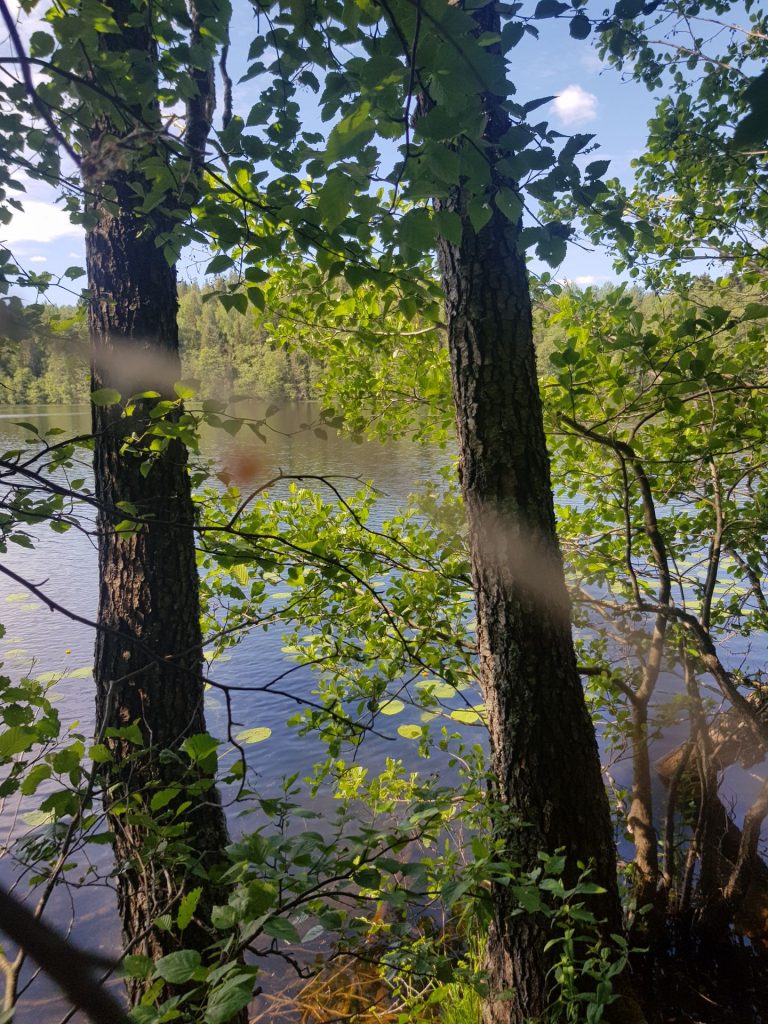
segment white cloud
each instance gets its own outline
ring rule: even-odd
[[[47,262],[47,257],[40,255],[34,255],[29,258],[29,262],[36,263],[42,263]]]
[[[558,94],[552,105],[552,109],[562,124],[567,126],[589,122],[596,119],[598,102],[597,97],[577,84],[571,84]]]
[[[607,281],[609,279],[604,275],[585,274],[587,275],[579,275],[572,277],[566,277],[561,279],[561,283],[565,285],[574,285],[580,287],[586,287],[595,285],[601,282]]]
[[[83,230],[81,226],[71,224],[68,214],[58,207],[36,200],[24,201],[24,213],[15,213],[11,223],[7,225],[0,225],[0,240],[8,245],[24,242],[46,243],[62,237],[71,236],[80,236]]]

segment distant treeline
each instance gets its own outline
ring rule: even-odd
[[[203,302],[200,286],[181,284],[179,320],[184,377],[200,379],[205,396],[226,398],[233,394],[276,399],[305,399],[313,397],[319,367],[300,353],[272,346],[256,317],[226,311],[218,301]],[[32,313],[17,303],[0,305],[0,404],[41,404],[85,402],[89,394],[89,365],[85,313],[69,307],[45,307]]]
[[[179,324],[184,378],[199,379],[203,396],[225,399],[233,395],[273,399],[310,399],[316,397],[324,368],[297,349],[287,349],[271,341],[258,313],[227,311],[219,301],[203,301],[204,292],[197,284],[180,284]],[[36,404],[86,402],[89,394],[89,361],[84,311],[65,307],[22,307],[18,299],[0,302],[0,404]],[[549,354],[559,345],[563,334],[558,325],[548,323],[547,300],[534,311],[535,333],[540,371],[547,372]],[[694,303],[743,304],[743,296],[732,288],[724,293],[710,278],[701,277],[692,282],[689,298]],[[666,297],[632,289],[625,294],[644,312],[667,302]],[[596,292],[610,291],[611,285],[600,285]]]

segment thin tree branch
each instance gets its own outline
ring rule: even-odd
[[[30,62],[17,28],[15,20],[11,14],[5,0],[0,0],[0,15],[8,31],[14,49],[18,55],[25,89],[31,101],[47,125],[56,140],[79,169],[81,164],[80,158],[56,123],[47,104],[40,98],[35,87],[30,68]]]

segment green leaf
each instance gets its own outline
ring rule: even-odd
[[[407,739],[417,739],[421,738],[422,730],[419,726],[414,724],[410,725],[402,725],[398,727],[397,731],[400,736]]]
[[[494,214],[490,205],[484,197],[475,197],[469,201],[467,209],[469,219],[473,229],[476,233],[482,230],[491,219]]]
[[[235,738],[239,743],[253,744],[262,742],[269,738],[272,734],[271,728],[267,727],[256,727],[238,733]]]
[[[735,149],[747,149],[760,146],[768,139],[768,113],[764,106],[751,111],[738,124],[734,133],[733,144]]]
[[[398,231],[401,242],[420,255],[433,249],[435,241],[435,222],[426,209],[419,207],[408,211],[402,218],[398,226]]]
[[[494,45],[501,42],[501,34],[497,32],[482,32],[477,38],[477,44],[482,47]]]
[[[550,18],[555,17],[572,9],[569,4],[563,3],[558,0],[540,0],[534,11],[534,18],[539,19]]]
[[[240,419],[233,418],[229,418],[222,421],[220,425],[224,431],[233,437],[237,435],[242,428],[244,422]]]
[[[300,943],[300,937],[294,925],[288,919],[277,917],[272,918],[265,922],[263,930],[268,935],[274,938],[281,939],[290,943]]]
[[[223,307],[228,311],[235,310],[242,314],[246,314],[248,307],[248,296],[243,292],[238,292],[231,294],[227,294],[223,293],[218,296]]]
[[[48,764],[37,764],[30,770],[28,774],[23,780],[20,788],[22,794],[28,796],[34,794],[41,782],[46,781],[52,775],[52,767]]]
[[[332,231],[339,226],[346,217],[357,188],[356,183],[352,178],[337,167],[328,174],[325,184],[319,193],[318,202],[318,208],[324,221]]]
[[[513,887],[513,892],[518,902],[523,909],[530,913],[535,913],[539,911],[542,906],[540,894],[538,888],[531,886],[525,886],[522,885]]]
[[[226,254],[218,254],[211,260],[206,268],[205,274],[219,274],[234,267],[234,260]]]
[[[177,926],[182,931],[186,929],[191,922],[195,911],[199,903],[202,892],[202,887],[198,887],[185,894],[181,899],[177,916]]]
[[[35,730],[24,726],[15,726],[8,729],[0,735],[0,757],[5,758],[9,758],[15,755],[23,752],[29,750],[37,739],[37,734]]]
[[[231,573],[241,586],[246,586],[249,581],[249,574],[247,565],[243,564],[232,565],[230,569]]]
[[[256,880],[249,883],[245,895],[247,914],[253,918],[259,917],[274,906],[278,898],[278,892],[275,886],[268,881]]]
[[[546,95],[527,102],[523,105],[523,109],[526,114],[530,113],[555,99],[555,95]]]
[[[523,203],[521,198],[518,193],[506,187],[501,187],[494,198],[497,207],[513,225],[517,226],[523,211]]]
[[[548,235],[539,240],[536,247],[537,256],[554,268],[559,266],[565,257],[567,250],[567,243],[565,238]]]
[[[604,887],[592,882],[583,882],[578,884],[578,890],[579,894],[603,894],[607,891]]]
[[[742,320],[749,320],[762,319],[768,317],[768,305],[755,302],[751,302],[746,305],[742,316]]]
[[[142,529],[143,524],[132,521],[134,520],[123,519],[115,525],[114,530],[116,534],[127,535],[134,535]]]
[[[99,764],[110,763],[112,760],[112,754],[108,747],[104,744],[100,743],[92,746],[89,751],[89,756],[94,763]]]
[[[437,142],[453,140],[461,133],[461,127],[451,110],[438,104],[416,121],[415,129],[418,134],[425,139],[429,139]]]
[[[153,962],[150,957],[142,955],[127,955],[122,962],[124,972],[128,977],[137,978],[144,978],[148,976],[153,966]]]
[[[49,811],[53,812],[54,817],[61,817],[75,813],[78,806],[78,798],[76,794],[67,790],[59,790],[45,796],[40,805],[41,811]]]
[[[594,179],[601,178],[607,171],[610,165],[610,160],[597,160],[588,164],[586,168],[586,174]]]
[[[95,390],[91,394],[91,401],[95,406],[104,407],[117,404],[121,401],[121,394],[113,388],[108,387]]]
[[[439,210],[434,215],[434,220],[438,234],[453,244],[457,246],[461,244],[463,232],[461,217],[457,213],[447,210]]]
[[[569,23],[569,32],[572,37],[579,40],[585,39],[590,35],[591,29],[591,23],[589,19],[583,12],[579,12]]]
[[[171,786],[160,790],[154,793],[150,801],[150,808],[153,812],[161,810],[173,801],[179,794],[179,790],[177,786]]]
[[[204,1021],[208,1024],[228,1024],[235,1018],[239,1011],[249,1003],[252,997],[253,989],[253,981],[249,979],[248,981],[231,982],[214,991],[205,1014]]]
[[[378,888],[381,884],[382,879],[381,874],[378,869],[371,867],[366,867],[354,872],[353,879],[356,884],[363,888]]]
[[[369,100],[361,100],[354,110],[340,121],[331,131],[325,153],[325,158],[328,163],[334,162],[355,153],[366,142],[373,136],[374,128],[370,115],[371,106]]]
[[[22,816],[25,823],[31,827],[36,828],[48,824],[53,821],[55,816],[51,813],[40,810],[36,810],[25,814]]]
[[[219,745],[219,741],[207,733],[195,734],[186,738],[182,745],[182,749],[190,758],[194,762],[203,763],[216,754]]]
[[[356,310],[356,302],[354,296],[347,296],[336,305],[333,314],[336,317],[344,317],[353,314]]]
[[[647,0],[619,0],[614,9],[614,13],[617,18],[624,20],[629,20],[638,16],[646,5]]]
[[[191,979],[201,963],[201,954],[195,950],[182,950],[162,957],[157,963],[155,969],[155,974],[159,977],[171,984],[183,984]]]
[[[110,738],[114,738],[123,739],[137,746],[142,746],[144,743],[144,738],[137,721],[127,726],[117,728],[111,727],[105,731],[105,735]]]
[[[55,41],[53,37],[46,32],[40,31],[34,31],[29,38],[29,46],[31,55],[35,57],[45,57],[51,54],[55,47]]]
[[[233,927],[237,920],[237,914],[236,909],[228,905],[218,905],[213,908],[211,916],[211,920],[214,927],[218,929],[225,930]]]

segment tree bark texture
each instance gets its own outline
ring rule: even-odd
[[[106,803],[114,836],[119,908],[125,938],[133,953],[143,953],[155,960],[180,946],[204,950],[213,940],[207,921],[212,904],[222,899],[215,881],[215,865],[221,861],[228,833],[212,774],[190,764],[180,749],[186,737],[205,732],[203,660],[195,544],[195,520],[185,446],[176,439],[154,456],[148,474],[140,466],[152,453],[139,442],[138,453],[123,450],[127,436],[145,433],[154,399],[139,400],[132,416],[124,417],[120,405],[93,406],[95,487],[98,504],[99,605],[95,663],[98,723],[114,729],[137,723],[143,740],[140,748],[124,738],[108,738],[114,761],[105,768]],[[166,217],[142,215],[134,186],[142,175],[118,159],[112,169],[86,164],[91,211],[99,219],[86,238],[93,389],[114,388],[124,399],[150,389],[175,399],[171,384],[180,379],[176,273],[157,244],[158,233],[172,227]],[[130,51],[151,66],[156,55],[149,29],[136,25],[136,8],[126,0],[117,0],[109,7],[122,31],[103,36],[106,49]],[[157,835],[150,822],[152,794],[164,787],[176,790],[165,812],[183,808],[181,829]],[[203,890],[194,918],[181,937],[156,925],[159,915],[176,913],[182,895],[199,885]],[[129,132],[131,125],[116,126],[103,116],[92,129],[92,153],[104,153],[104,144]],[[137,533],[116,531],[117,523],[128,518],[143,523]],[[143,985],[130,979],[129,995],[135,1003]],[[136,111],[136,123],[147,125],[147,107]],[[108,201],[102,197],[105,185],[111,190]]]
[[[439,244],[460,455],[460,475],[469,528],[474,589],[476,598],[481,683],[489,721],[493,800],[503,809],[499,823],[509,856],[527,870],[536,865],[538,853],[566,849],[569,879],[578,874],[577,861],[594,864],[593,878],[608,890],[597,906],[610,931],[621,929],[614,842],[593,725],[587,712],[572,641],[569,603],[556,531],[549,463],[536,370],[530,294],[524,258],[518,246],[520,224],[513,224],[497,208],[487,225],[475,232],[467,216],[461,189],[443,206],[462,215],[463,237],[460,246],[443,239]],[[552,936],[542,915],[511,916],[513,897],[501,884],[492,891],[494,919],[487,950],[490,990],[484,1009],[484,1024],[520,1024],[544,1016],[548,1000],[546,941]],[[487,96],[486,140],[493,145],[510,126],[499,97]],[[498,32],[498,16],[490,4],[473,13],[480,31]],[[497,177],[496,185],[517,186]],[[514,998],[497,998],[512,989]]]
[[[461,247],[444,242],[440,245],[461,463],[462,489],[468,518],[477,613],[481,684],[489,719],[493,797],[510,815],[504,825],[509,855],[527,868],[535,867],[538,851],[567,850],[572,876],[578,861],[594,863],[594,878],[609,890],[601,910],[615,932],[620,922],[613,837],[594,730],[585,705],[572,642],[568,599],[556,536],[548,457],[536,373],[528,284],[523,259],[516,247],[517,230],[497,211],[489,224],[476,235],[467,223]],[[543,919],[530,915],[510,916],[509,890],[499,885],[494,892],[495,923],[488,948],[491,994],[485,1009],[485,1024],[517,1024],[543,1013],[548,999],[543,946],[551,936]],[[517,994],[513,1001],[496,1001],[493,997],[510,988]]]
[[[100,631],[96,644],[97,722],[118,728],[138,722],[147,751],[138,756],[129,742],[110,741],[118,766],[106,774],[111,787],[107,802],[111,808],[136,795],[148,800],[159,786],[183,784],[177,759],[161,760],[162,751],[178,751],[185,737],[205,732],[202,647],[194,533],[194,514],[184,445],[174,440],[143,477],[139,455],[121,453],[127,430],[141,430],[146,424],[143,411],[126,420],[115,407],[93,407],[95,491],[99,504],[99,624],[110,631]],[[132,363],[158,365],[179,379],[175,273],[167,264],[151,233],[139,238],[139,225],[131,214],[105,215],[87,237],[87,258],[91,295],[89,319],[94,362],[93,387],[123,389]],[[112,817],[118,872],[118,899],[126,939],[134,942],[133,950],[156,958],[170,951],[171,936],[152,927],[158,915],[174,910],[185,888],[200,883],[187,869],[178,879],[145,848],[148,833],[143,824],[128,824],[128,816]],[[206,869],[219,858],[228,838],[218,798],[203,776],[195,793],[180,791],[176,805],[190,798],[187,839],[193,857]],[[118,503],[129,503],[144,526],[136,533],[116,532],[115,527],[127,514]],[[184,945],[195,945],[193,928],[184,934]],[[197,940],[207,946],[211,939],[204,928]],[[143,388],[157,387],[157,380],[146,379]]]

